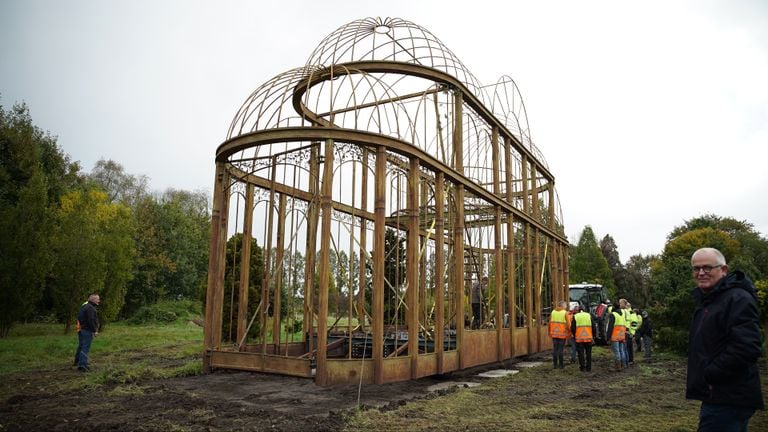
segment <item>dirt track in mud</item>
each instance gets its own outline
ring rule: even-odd
[[[364,409],[392,409],[416,398],[437,397],[455,390],[456,386],[450,385],[445,390],[429,391],[431,386],[463,380],[485,370],[500,367],[495,365],[443,376],[383,385],[349,385],[318,387],[312,380],[248,372],[218,371],[207,375],[103,386],[88,391],[70,392],[54,392],[49,384],[59,379],[78,379],[80,373],[73,368],[13,376],[14,395],[0,402],[0,431],[169,431],[338,431],[344,428],[344,415],[357,407]]]

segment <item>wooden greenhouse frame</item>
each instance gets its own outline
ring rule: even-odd
[[[486,87],[429,31],[403,19],[368,18],[344,25],[324,39],[303,66],[278,75],[251,93],[232,121],[226,141],[217,148],[205,316],[204,369],[238,369],[313,378],[318,385],[345,383],[386,383],[451,372],[551,349],[546,326],[552,306],[567,297],[568,242],[562,225],[554,178],[530,137],[525,108],[515,83],[508,76]],[[469,288],[485,274],[491,279],[483,296],[482,328],[470,329]]]

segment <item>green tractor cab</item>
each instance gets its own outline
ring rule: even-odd
[[[599,345],[603,345],[607,344],[608,308],[611,303],[607,296],[607,292],[606,288],[599,284],[584,282],[569,285],[569,297],[571,309],[578,305],[581,310],[587,311],[591,314],[594,327],[594,335],[595,343]]]

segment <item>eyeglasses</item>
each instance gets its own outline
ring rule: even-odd
[[[705,265],[701,266],[692,266],[692,270],[694,274],[698,274],[702,270],[705,274],[709,274],[713,269],[718,269],[722,267],[724,265],[713,265],[715,266],[708,265]]]

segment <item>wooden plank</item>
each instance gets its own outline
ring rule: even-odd
[[[476,366],[493,363],[498,361],[498,343],[497,334],[494,329],[480,329],[482,330],[464,331],[464,339],[462,344],[460,368],[464,369]]]
[[[413,374],[412,374],[414,378],[419,378],[434,375],[438,373],[438,369],[437,356],[435,353],[429,353],[427,354],[420,354],[416,363],[416,369]]]
[[[209,354],[211,367],[253,371],[311,378],[313,376],[311,368],[311,364],[310,360],[268,355],[259,353],[214,351],[210,351]]]
[[[382,364],[382,374],[384,383],[396,382],[409,380],[411,376],[410,368],[411,360],[409,357],[400,357],[396,358],[391,358],[383,359]]]
[[[327,381],[334,385],[339,384],[374,384],[374,371],[372,359],[328,359],[326,363],[327,373]]]

